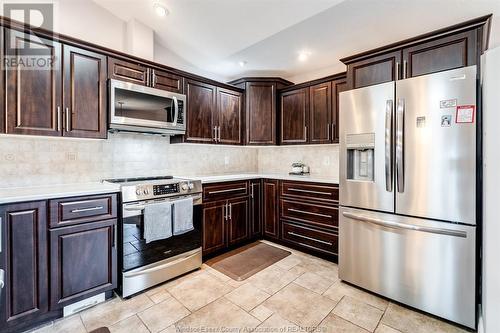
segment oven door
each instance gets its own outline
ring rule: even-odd
[[[143,201],[123,204],[121,229],[122,247],[122,271],[125,272],[160,262],[194,250],[201,247],[202,237],[202,204],[201,193],[193,196],[193,220],[194,230],[181,235],[177,235],[166,239],[154,241],[147,244],[144,238],[144,221],[143,208],[148,204],[160,201],[172,201],[175,205],[175,201],[186,197],[186,196],[156,200]]]
[[[125,129],[133,130],[141,127],[145,131],[153,132],[178,131],[185,131],[186,127],[184,113],[184,108],[186,100],[186,96],[184,95],[126,82],[115,80],[110,80],[110,128],[126,130]]]

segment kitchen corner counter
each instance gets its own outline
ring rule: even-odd
[[[0,188],[0,204],[4,204],[20,202],[24,202],[57,198],[62,198],[79,196],[92,195],[119,192],[120,188],[118,185],[105,183],[96,182],[94,183],[68,184],[58,185],[35,186],[31,187],[20,187]]]
[[[338,177],[336,178],[332,177],[332,178],[310,175],[304,176],[298,176],[283,174],[261,173],[252,173],[248,174],[230,174],[220,175],[198,176],[177,176],[180,178],[195,180],[200,180],[204,184],[223,182],[235,181],[240,180],[246,180],[264,178],[270,179],[285,180],[299,181],[310,182],[322,183],[335,184],[339,184]]]

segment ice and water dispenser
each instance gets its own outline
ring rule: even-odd
[[[374,181],[375,133],[368,133],[366,134],[351,134],[346,136],[347,160],[347,179],[353,181]]]

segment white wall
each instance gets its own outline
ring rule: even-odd
[[[488,51],[483,58],[484,62],[483,73],[483,96],[484,100],[483,113],[483,138],[484,142],[483,151],[484,163],[483,167],[484,177],[483,184],[484,188],[483,193],[483,266],[482,296],[483,324],[486,333],[493,333],[500,332],[500,262],[499,258],[500,252],[500,216],[498,208],[500,200],[500,155],[498,146],[499,142],[500,118],[500,47]]]
[[[141,58],[153,61],[154,59],[154,32],[151,28],[147,26],[135,19],[132,19],[126,23],[125,38],[125,45],[127,53]]]

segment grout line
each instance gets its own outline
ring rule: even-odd
[[[136,314],[137,317],[142,323],[146,328],[148,331],[148,332],[152,332],[146,324],[138,314]]]

